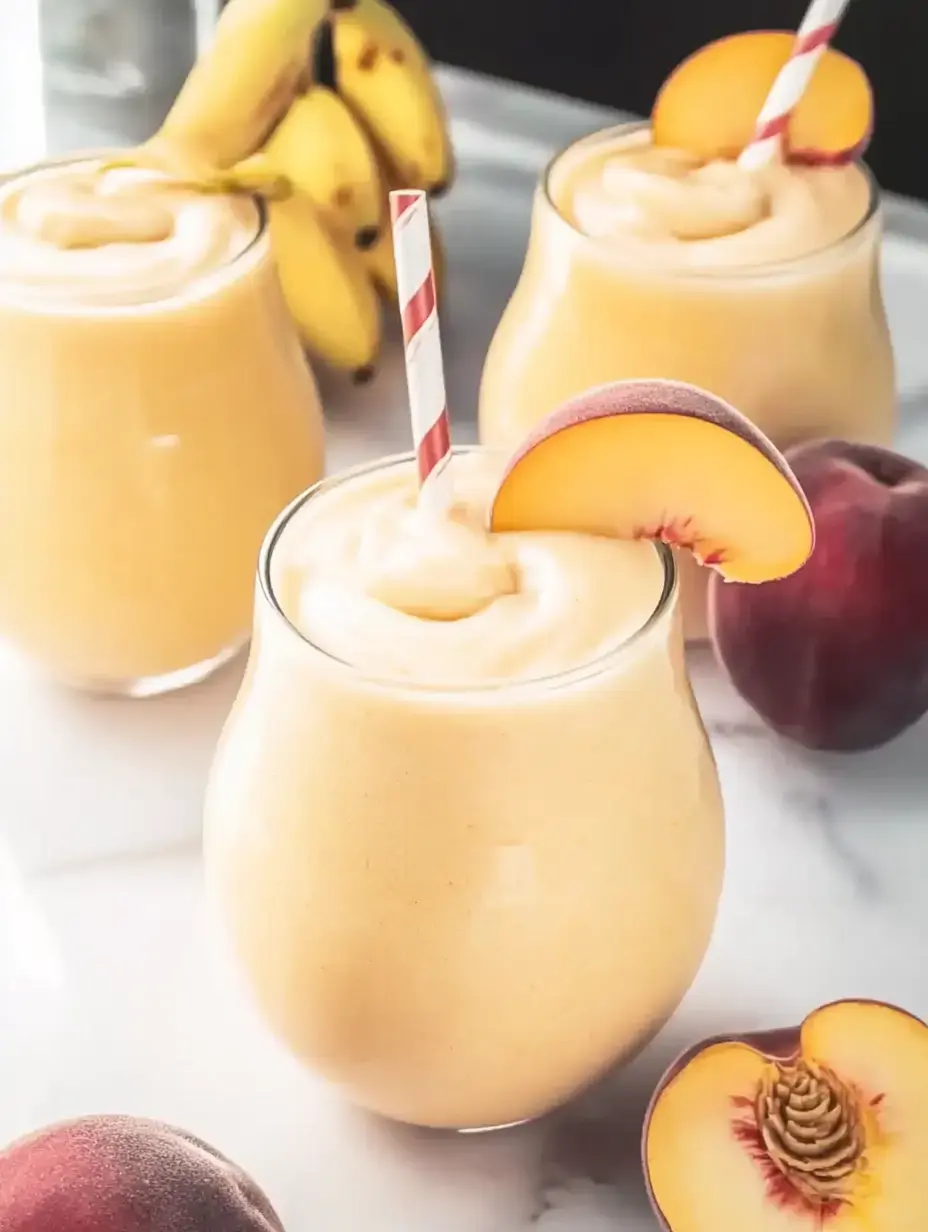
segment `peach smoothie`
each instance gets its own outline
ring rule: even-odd
[[[83,159],[39,167],[4,182],[0,192],[0,632],[53,677],[87,688],[130,693],[156,692],[198,679],[244,643],[250,632],[253,573],[262,538],[278,511],[323,472],[323,430],[317,391],[289,321],[274,267],[261,206],[249,198],[196,193],[145,171],[103,170],[99,160]]]
[[[454,457],[456,503],[446,515],[417,509],[415,469],[409,458],[389,459],[326,481],[293,503],[267,537],[259,572],[255,635],[245,682],[223,734],[206,795],[207,877],[233,949],[268,1023],[293,1052],[368,1109],[409,1123],[456,1128],[489,1127],[539,1116],[640,1047],[667,1019],[694,978],[712,932],[723,869],[722,809],[714,762],[685,673],[673,557],[665,546],[579,532],[489,532],[486,514],[503,460],[487,451],[466,450]]]
[[[706,158],[686,148],[654,143],[649,126],[635,123],[583,139],[555,159],[535,195],[531,237],[523,273],[496,332],[485,366],[480,397],[480,438],[487,445],[511,447],[555,406],[584,389],[621,378],[660,377],[689,381],[735,403],[781,448],[818,435],[887,444],[894,429],[894,366],[879,282],[880,215],[877,188],[862,165],[794,165],[782,160],[756,171],[740,170],[733,158]],[[684,562],[683,575],[687,636],[704,635],[704,578]]]

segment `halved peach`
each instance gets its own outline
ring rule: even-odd
[[[652,110],[652,136],[655,144],[689,151],[704,160],[737,158],[752,138],[756,120],[775,78],[790,56],[796,37],[791,31],[761,30],[731,35],[706,45],[682,62],[660,88]],[[820,59],[807,89],[790,118],[783,138],[787,160],[808,163],[838,163],[852,160],[865,152],[873,127],[873,93],[865,71],[856,61],[830,47]]]
[[[698,560],[734,582],[762,582],[790,575],[806,561],[814,546],[814,527],[808,503],[786,461],[756,427],[728,403],[695,386],[665,379],[618,382],[588,391],[551,413],[528,437],[506,467],[490,511],[490,530],[563,530],[625,538],[650,538],[691,550]]]
[[[681,1057],[662,1079],[647,1112],[643,1137],[643,1163],[649,1195],[663,1227],[671,1232],[910,1232],[926,1227],[928,1207],[928,1025],[897,1007],[873,1001],[845,1000],[816,1009],[799,1027],[751,1036],[708,1039]]]

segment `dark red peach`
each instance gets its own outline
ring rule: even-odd
[[[0,1229],[4,1232],[284,1232],[268,1198],[244,1172],[199,1138],[158,1122],[122,1116],[99,1116],[65,1122],[42,1130],[11,1145],[0,1154]]]
[[[811,748],[852,752],[885,744],[928,712],[928,469],[888,449],[824,439],[789,450],[788,461],[805,492],[816,523],[816,545],[806,565],[794,575],[756,587],[710,582],[709,626],[718,659],[737,690],[777,732]]]

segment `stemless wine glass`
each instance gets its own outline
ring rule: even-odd
[[[205,824],[208,885],[226,935],[267,1022],[293,1052],[365,1107],[394,1119],[433,1127],[488,1128],[533,1118],[567,1099],[612,1064],[633,1055],[670,1017],[701,964],[712,931],[723,872],[723,815],[715,764],[686,676],[673,555],[657,544],[665,583],[646,622],[621,644],[573,671],[529,681],[446,689],[371,676],[307,640],[286,617],[279,601],[277,555],[309,505],[383,468],[414,467],[412,457],[388,459],[324,481],[294,501],[271,529],[261,553],[254,634],[245,680],[221,739],[207,790]]]
[[[488,352],[480,394],[480,441],[510,449],[550,410],[587,388],[619,379],[657,377],[691,382],[725,398],[747,415],[781,449],[806,439],[828,435],[887,445],[896,423],[894,364],[880,287],[879,262],[881,215],[879,189],[863,165],[859,166],[870,189],[863,214],[848,233],[823,250],[771,263],[701,269],[633,264],[603,239],[587,236],[570,222],[558,205],[576,168],[648,129],[631,123],[583,138],[555,157],[536,189],[530,241],[523,271]],[[704,635],[704,573],[683,557],[681,569],[687,636]]]
[[[274,267],[263,205],[241,202],[251,214],[242,248],[218,268],[195,276],[182,289],[138,303],[66,302],[9,284],[0,288],[0,633],[57,680],[93,690],[139,695],[161,692],[201,679],[243,645],[250,634],[253,570],[265,531],[281,508],[323,472],[323,427],[318,394],[284,304]]]

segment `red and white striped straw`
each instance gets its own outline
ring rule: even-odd
[[[404,339],[407,381],[414,442],[417,457],[421,504],[440,510],[449,506],[453,498],[450,469],[451,451],[450,420],[447,405],[437,306],[437,299],[426,192],[417,190],[390,191],[390,200],[399,301]]]
[[[837,30],[849,0],[812,0],[798,31],[789,59],[778,75],[759,114],[751,141],[738,158],[739,168],[755,169],[773,162],[779,155],[791,114],[807,88],[817,65]]]

